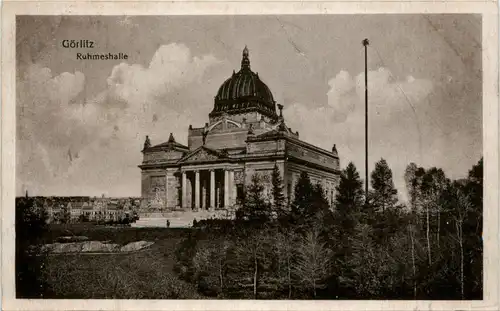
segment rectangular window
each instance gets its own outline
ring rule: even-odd
[[[242,184],[238,184],[236,185],[237,189],[236,188],[237,192],[237,199],[238,203],[241,203],[244,198],[244,188]]]

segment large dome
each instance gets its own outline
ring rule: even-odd
[[[250,68],[249,52],[245,46],[241,63],[241,69],[237,73],[233,71],[232,76],[225,81],[220,87],[215,98],[214,110],[210,113],[211,118],[223,113],[234,114],[238,114],[253,111],[257,111],[272,118],[277,118],[275,102],[272,93],[265,83],[260,79],[258,73],[254,73]]]

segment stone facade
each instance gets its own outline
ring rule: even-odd
[[[299,139],[299,132],[294,132],[286,125],[282,112],[283,105],[279,105],[279,116],[276,111],[276,105],[268,88],[250,68],[247,48],[244,49],[241,70],[224,82],[215,98],[214,110],[209,114],[209,121],[202,127],[195,128],[189,125],[188,134],[188,146],[177,143],[172,133],[166,143],[152,145],[148,136],[143,149],[143,162],[139,166],[142,171],[142,198],[146,203],[142,206],[151,211],[170,211],[178,209],[208,210],[219,209],[233,210],[237,207],[238,199],[246,185],[250,183],[253,174],[259,174],[262,178],[266,194],[270,194],[271,184],[270,177],[275,164],[279,169],[283,177],[285,195],[289,200],[293,200],[293,189],[302,171],[308,172],[312,182],[321,184],[329,201],[332,202],[339,179],[339,159],[335,146],[329,151],[319,148]]]

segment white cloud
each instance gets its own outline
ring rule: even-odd
[[[213,55],[207,55],[200,58],[191,56],[190,50],[185,46],[181,44],[170,44],[159,47],[153,57],[147,69],[138,64],[130,65],[123,63],[113,68],[111,75],[107,80],[110,90],[119,98],[131,104],[143,104],[151,101],[163,96],[179,86],[194,82],[199,80],[207,69],[218,62]]]
[[[349,114],[353,111],[356,105],[357,96],[353,96],[357,92],[357,88],[355,82],[347,71],[341,71],[337,76],[329,80],[330,89],[327,94],[328,98],[328,108],[333,109],[333,119],[336,121],[344,121]]]
[[[27,68],[24,76],[18,82],[17,90],[18,106],[17,113],[18,117],[17,130],[17,159],[18,186],[24,185],[41,190],[46,187],[47,180],[56,176],[67,168],[66,162],[60,162],[57,149],[65,149],[70,144],[70,140],[77,140],[82,137],[76,134],[85,130],[80,124],[74,124],[66,112],[72,109],[72,102],[83,90],[85,78],[81,72],[70,73],[66,72],[53,76],[50,69],[34,64]]]
[[[395,81],[390,71],[384,68],[369,72],[369,147],[370,153],[369,164],[372,170],[375,162],[384,157],[392,168],[396,185],[400,191],[404,191],[403,173],[406,166],[411,161],[419,161],[420,146],[418,137],[424,133],[418,133],[414,112],[410,104],[418,110],[418,106],[428,95],[432,89],[431,81],[411,77],[402,81]],[[352,78],[348,72],[342,71],[329,81],[330,89],[328,93],[328,105],[312,108],[301,103],[295,103],[285,108],[284,114],[288,124],[294,130],[298,130],[302,139],[329,150],[336,143],[343,168],[350,160],[355,163],[362,176],[364,176],[364,121],[364,72]]]

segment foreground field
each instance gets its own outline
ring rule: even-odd
[[[130,254],[112,254],[96,255],[76,254],[54,255],[48,256],[45,267],[43,277],[50,290],[50,298],[109,299],[150,299],[201,298],[193,285],[180,280],[173,271],[175,260],[175,248],[185,234],[188,229],[124,228],[114,228],[81,224],[67,225],[52,226],[43,238],[45,243],[51,243],[63,236],[87,236],[89,240],[106,241],[123,245],[131,242],[143,240],[155,242],[152,246],[144,250]]]
[[[56,242],[58,238],[65,236],[84,236],[88,237],[88,240],[103,241],[108,241],[119,244],[125,244],[140,240],[155,241],[169,239],[179,239],[190,229],[181,229],[173,228],[169,229],[165,228],[139,228],[97,225],[86,223],[77,223],[75,224],[52,224],[44,234],[42,238],[42,243],[51,243]]]

